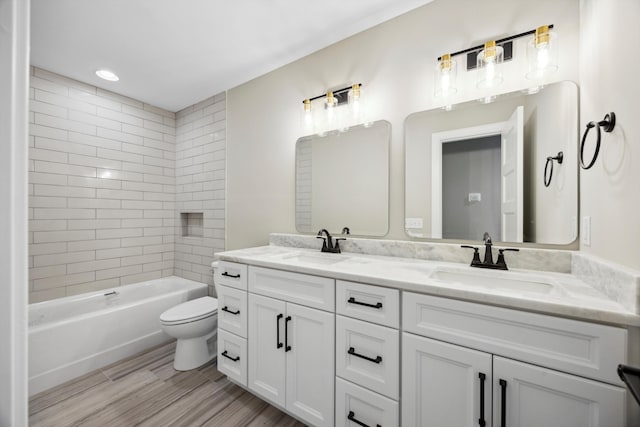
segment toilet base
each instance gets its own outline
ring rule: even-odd
[[[188,339],[178,339],[174,359],[174,369],[180,371],[188,371],[200,367],[214,358],[217,353],[217,329],[214,329],[211,333],[200,337]]]

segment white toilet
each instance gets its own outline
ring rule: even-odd
[[[163,312],[160,316],[161,327],[166,334],[177,339],[177,343],[174,361],[174,369],[181,371],[194,369],[206,363],[216,356],[217,348],[217,317],[218,299],[206,296],[182,303]]]

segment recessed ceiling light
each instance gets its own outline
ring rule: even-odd
[[[96,71],[96,75],[101,78],[105,80],[114,82],[119,80],[119,78],[116,74],[111,71],[105,69],[101,69]]]

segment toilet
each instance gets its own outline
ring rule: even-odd
[[[179,371],[185,371],[194,369],[208,362],[216,356],[217,346],[217,317],[218,299],[206,296],[182,303],[167,310],[160,315],[161,328],[168,335],[177,339],[174,361],[174,368]]]

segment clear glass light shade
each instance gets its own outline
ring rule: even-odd
[[[477,87],[482,89],[489,88],[493,88],[501,84],[503,80],[501,65],[503,61],[503,48],[496,45],[494,41],[485,43],[484,49],[477,54],[477,68],[478,76]]]
[[[348,125],[352,126],[360,124],[366,121],[366,106],[363,99],[362,87],[358,84],[354,84],[348,93],[348,103],[349,109],[347,121]]]
[[[543,80],[558,70],[558,42],[556,33],[549,30],[547,26],[542,26],[537,29],[533,37],[527,42],[527,47],[528,70],[525,76],[530,80]]]
[[[301,110],[300,117],[300,122],[302,131],[304,135],[309,135],[315,133],[315,126],[316,122],[312,108],[311,101],[307,99],[303,102],[303,106]]]
[[[452,60],[450,54],[444,54],[441,58],[435,68],[434,79],[434,96],[440,98],[446,98],[457,93],[457,65],[456,61]]]

